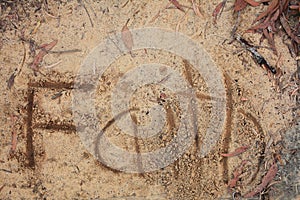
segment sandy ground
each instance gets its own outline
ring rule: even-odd
[[[164,9],[169,1],[94,1],[88,0],[80,4],[76,0],[63,3],[48,1],[50,15],[42,9],[35,12],[29,10],[30,18],[18,25],[18,30],[8,30],[2,34],[0,46],[1,89],[0,110],[0,147],[0,199],[232,199],[232,195],[243,195],[256,188],[261,182],[276,157],[279,169],[276,177],[262,193],[262,199],[295,199],[299,196],[299,108],[293,95],[290,79],[296,68],[295,60],[290,56],[288,49],[279,38],[275,38],[278,51],[281,58],[279,65],[282,72],[280,79],[268,73],[254,62],[249,54],[236,42],[229,44],[231,27],[234,25],[231,7],[232,3],[228,2],[220,19],[214,25],[211,14],[219,1],[201,1],[200,6],[203,16],[199,17],[190,9],[186,8],[186,14],[174,8]],[[149,27],[158,27],[180,32],[191,38],[194,42],[203,46],[222,73],[222,77],[226,90],[226,118],[221,137],[211,152],[203,158],[197,153],[209,119],[210,99],[198,94],[198,102],[204,105],[197,120],[201,126],[198,131],[199,137],[183,156],[165,168],[151,172],[136,174],[120,172],[102,164],[86,149],[76,131],[72,110],[72,87],[77,73],[86,56],[102,41],[111,34],[120,31],[129,18],[129,29]],[[102,127],[108,123],[112,116],[108,107],[111,91],[122,74],[138,65],[152,61],[172,66],[193,83],[193,87],[199,94],[205,94],[206,88],[202,78],[192,66],[186,66],[182,59],[170,53],[155,50],[133,52],[134,58],[128,54],[121,57],[109,67],[99,81],[97,92],[97,107],[103,114],[98,116]],[[172,91],[165,91],[165,95],[170,98],[160,103],[157,99],[163,89],[157,85],[141,87],[131,99],[130,105],[145,110],[159,102],[166,110],[167,122],[159,138],[145,141],[135,140],[122,133],[113,123],[107,130],[107,134],[116,145],[128,150],[136,151],[135,144],[139,145],[139,151],[149,151],[167,143],[176,133],[181,113],[176,96]],[[20,41],[19,36],[23,28],[25,38],[30,38],[40,45],[56,39],[59,41],[52,51],[79,49],[81,52],[61,53],[50,53],[44,57],[40,71],[36,76],[30,67],[34,58],[30,54],[29,43]],[[235,188],[229,191],[227,185],[235,170],[243,160],[248,160],[242,175]],[[243,14],[238,32],[245,30],[250,26],[249,20],[254,19],[255,13],[253,8],[247,8]],[[241,146],[250,146],[246,152],[235,157],[225,158],[219,154],[230,152]],[[138,125],[149,122],[146,112],[131,111]],[[263,48],[259,50],[274,67],[279,59],[271,51]],[[19,71],[11,90],[7,88],[7,81],[15,70]],[[17,144],[15,153],[11,153],[12,143],[12,130],[17,133]],[[255,44],[259,43],[260,35],[244,34],[246,38]],[[187,6],[192,6],[190,1],[180,1]],[[59,65],[49,68],[46,67],[60,61]],[[25,51],[26,55],[25,64],[21,66]],[[259,194],[253,199],[260,199]],[[264,9],[261,5],[257,10]]]

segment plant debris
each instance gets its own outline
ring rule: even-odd
[[[245,152],[249,147],[247,146],[242,146],[236,149],[232,152],[230,153],[222,153],[221,156],[226,157],[231,157],[239,155]]]
[[[234,4],[234,11],[237,12],[242,10],[246,8],[247,6],[248,5],[252,5],[250,6],[256,7],[260,5],[260,2],[259,2],[252,0],[236,0]]]
[[[15,126],[16,126],[17,117],[13,115],[12,114],[11,119],[12,124],[11,127],[12,131],[11,132],[12,136],[11,145],[10,155],[14,155],[15,151],[16,153],[17,143],[17,134]]]
[[[57,44],[58,40],[53,40],[51,43],[47,44],[43,44],[41,47],[41,49],[34,59],[33,64],[32,62],[31,68],[35,71],[39,71],[39,66],[43,59],[45,55],[47,55],[50,50]]]
[[[245,198],[250,198],[263,191],[266,187],[275,177],[277,173],[278,169],[278,167],[276,163],[274,163],[270,168],[267,173],[263,178],[261,184],[258,186],[252,191],[244,195]]]
[[[233,188],[237,186],[236,185],[239,179],[240,179],[240,175],[242,174],[243,169],[245,165],[246,164],[250,161],[247,160],[246,160],[242,161],[242,162],[238,168],[236,168],[236,169],[233,173],[233,178],[228,182],[228,186],[229,188]]]
[[[221,16],[223,10],[227,1],[228,0],[224,0],[218,4],[215,8],[212,15],[213,17],[213,22],[216,23],[218,16]]]
[[[196,15],[200,17],[204,17],[200,10],[198,5],[195,5],[197,4],[193,1],[195,0],[192,0],[193,9]]]
[[[177,9],[183,12],[185,12],[185,11],[180,3],[176,0],[169,0]]]
[[[9,89],[11,89],[14,84],[14,82],[16,75],[14,71],[8,80],[7,83],[8,90]]]
[[[274,75],[277,72],[275,68],[271,66],[263,56],[259,53],[258,52],[255,47],[248,42],[240,36],[236,34],[235,39],[238,41],[251,53],[253,58],[257,64],[273,73]]]

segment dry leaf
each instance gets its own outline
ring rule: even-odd
[[[177,0],[169,0],[176,8],[183,12],[186,12],[184,10]]]
[[[242,171],[246,163],[250,161],[245,160],[243,161],[242,161],[241,165],[233,172],[233,176],[234,176],[228,183],[228,187],[231,188],[235,187],[237,182],[239,179],[239,177],[242,173]]]
[[[40,52],[38,54],[34,59],[33,63],[31,67],[32,69],[38,71],[38,67],[39,65],[42,61],[45,55],[48,54],[48,50],[49,51],[57,44],[58,40],[53,40],[51,43],[42,45],[41,48]]]
[[[121,36],[124,43],[126,47],[129,51],[131,51],[133,47],[133,40],[132,35],[128,27],[127,26],[128,22],[129,24],[129,18],[124,26],[123,25]]]
[[[260,5],[260,2],[257,2],[253,0],[243,0],[246,2],[251,5],[251,6],[256,7]]]
[[[272,13],[277,9],[279,5],[278,0],[273,0],[268,7],[267,10],[260,14],[254,21],[255,22],[263,18]]]
[[[247,6],[247,2],[243,0],[236,0],[234,4],[234,11],[237,12],[242,10]]]
[[[240,147],[234,150],[233,152],[229,153],[228,153],[223,154],[225,153],[220,154],[224,157],[231,157],[236,156],[246,151],[249,147],[247,146],[243,146],[241,147]]]
[[[275,162],[270,168],[265,176],[263,177],[262,182],[259,186],[252,191],[248,193],[245,195],[243,196],[246,198],[250,198],[259,193],[274,179],[277,173],[278,169],[277,165]]]
[[[226,0],[224,0],[218,4],[214,10],[212,15],[214,18],[214,22],[215,24],[218,16],[219,15],[221,15],[223,9],[226,3]]]

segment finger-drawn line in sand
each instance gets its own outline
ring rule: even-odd
[[[69,90],[73,89],[73,83],[51,82],[39,81],[41,82],[31,82],[28,84],[27,97],[27,115],[26,124],[27,128],[26,139],[26,153],[27,161],[26,165],[30,168],[35,169],[36,164],[35,159],[34,135],[34,129],[54,130],[59,131],[64,131],[75,132],[76,130],[75,126],[72,123],[68,124],[57,124],[53,122],[39,123],[33,124],[34,102],[36,90],[39,88],[56,89],[60,89]]]
[[[224,73],[225,82],[226,88],[226,99],[227,97],[226,106],[226,116],[225,129],[222,140],[222,152],[228,152],[229,148],[229,145],[231,141],[232,122],[233,114],[233,106],[232,87],[231,80],[228,74]],[[224,157],[223,159],[222,157],[222,164],[223,180],[226,184],[227,183],[229,179],[228,166],[228,158]]]

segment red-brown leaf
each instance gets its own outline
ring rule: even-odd
[[[251,5],[251,6],[256,7],[260,5],[260,2],[257,2],[253,0],[243,0],[246,2]]]
[[[235,176],[228,182],[228,186],[229,188],[233,188],[237,185],[236,184],[239,179],[239,177],[242,173],[242,171],[245,165],[245,164],[249,161],[245,160],[243,161],[242,161],[241,165],[233,172],[233,176]]]
[[[249,147],[247,146],[243,146],[241,147],[240,147],[236,149],[232,152],[230,153],[222,153],[221,155],[224,157],[231,157],[236,156],[246,151]]]
[[[245,198],[250,198],[259,193],[274,179],[277,173],[278,169],[277,165],[275,162],[270,168],[267,173],[263,178],[261,184],[258,186],[252,191],[244,195]]]
[[[181,5],[180,4],[177,0],[169,0],[176,8],[183,12],[185,12]]]
[[[47,44],[43,44],[41,47],[41,49],[36,57],[35,57],[32,65],[31,68],[35,70],[38,70],[38,67],[39,65],[42,61],[44,57],[48,52],[49,51],[57,44],[58,40],[53,40],[51,43]]]
[[[276,10],[279,5],[278,0],[273,0],[268,7],[267,10],[260,14],[254,21],[255,22],[263,18],[272,13]]]
[[[221,12],[223,9],[225,5],[226,1],[227,0],[224,0],[218,4],[214,10],[212,15],[214,18],[214,23],[216,23],[217,18],[220,13],[221,15]]]
[[[242,10],[247,6],[247,2],[243,0],[236,0],[234,4],[234,11],[237,12]]]

